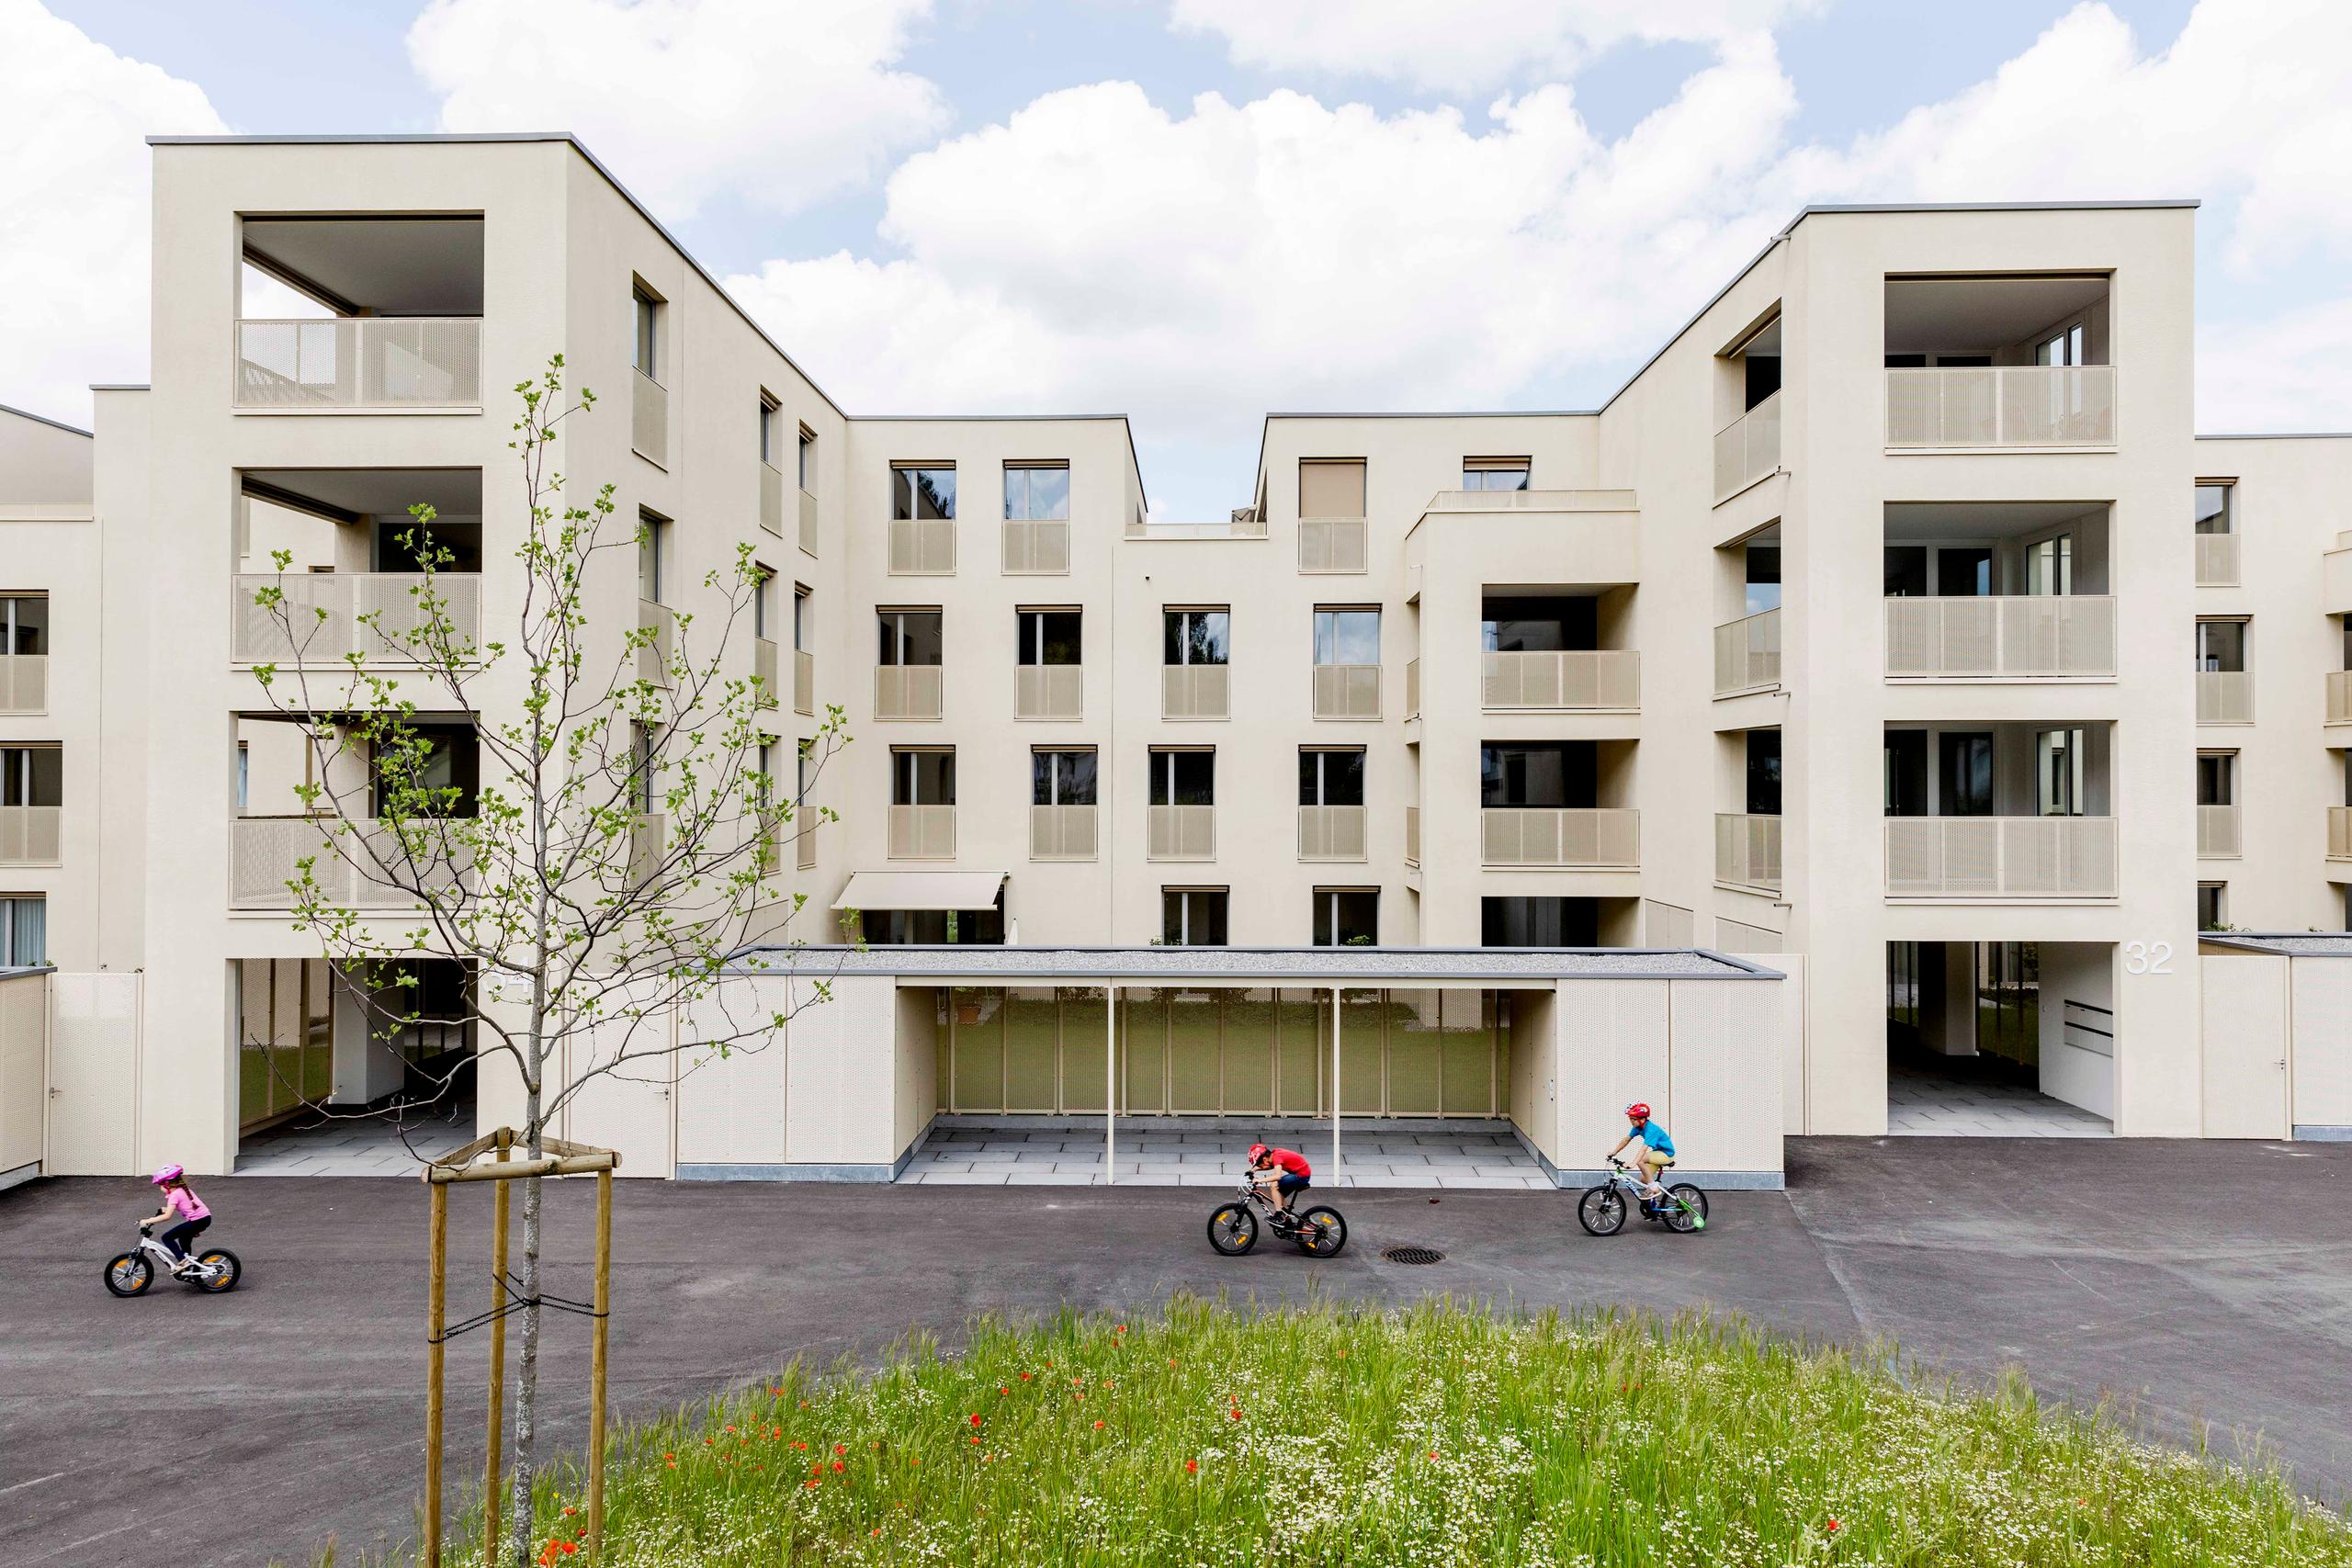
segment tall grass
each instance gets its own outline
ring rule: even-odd
[[[2352,1535],[2339,1518],[2301,1503],[2279,1477],[2132,1443],[2095,1415],[2042,1409],[2016,1380],[1987,1396],[1894,1377],[1884,1365],[1717,1322],[1510,1316],[1440,1303],[1397,1311],[1327,1304],[1258,1313],[1180,1298],[1160,1320],[979,1321],[956,1358],[916,1339],[869,1373],[786,1371],[763,1386],[619,1435],[609,1453],[607,1562],[627,1564],[2335,1564],[2352,1561]],[[581,1478],[562,1473],[542,1491],[536,1540],[550,1562],[584,1526]]]

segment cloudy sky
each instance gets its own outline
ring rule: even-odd
[[[1132,414],[1156,512],[1213,516],[1246,499],[1260,414],[1270,410],[1592,407],[1807,201],[2199,197],[2199,429],[2352,429],[2352,2],[2335,0],[0,0],[0,294],[10,320],[0,402],[79,422],[92,384],[146,377],[147,133],[572,130],[853,412],[1124,412]]]

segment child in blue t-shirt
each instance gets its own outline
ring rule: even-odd
[[[1643,1145],[1638,1163],[1645,1179],[1644,1197],[1653,1204],[1666,1196],[1658,1176],[1674,1162],[1675,1145],[1664,1128],[1650,1118],[1650,1108],[1644,1102],[1635,1102],[1628,1106],[1625,1112],[1631,1125],[1627,1135],[1608,1154],[1611,1160],[1630,1145],[1639,1142]]]

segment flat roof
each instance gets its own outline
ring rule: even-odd
[[[853,946],[814,943],[747,949],[729,966],[750,972],[752,953],[767,955],[771,967],[847,975],[925,976],[1081,983],[1109,979],[1185,981],[1254,981],[1366,985],[1460,981],[1498,985],[1576,979],[1781,979],[1781,972],[1702,949],[1568,949],[1396,947],[1012,946],[964,944]]]
[[[2232,931],[2199,933],[2200,942],[2298,956],[2325,956],[2352,957],[2352,932],[2256,933]]]

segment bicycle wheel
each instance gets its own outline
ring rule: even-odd
[[[1622,1230],[1626,1217],[1626,1205],[1623,1196],[1613,1185],[1604,1184],[1588,1190],[1582,1196],[1577,1208],[1580,1224],[1589,1234],[1598,1236],[1614,1235]]]
[[[1694,1185],[1684,1183],[1668,1189],[1670,1201],[1660,1216],[1670,1229],[1681,1235],[1704,1229],[1709,1207],[1704,1192]]]
[[[199,1253],[197,1260],[208,1272],[191,1281],[209,1293],[222,1293],[234,1289],[241,1279],[241,1263],[236,1255],[223,1248],[211,1248]]]
[[[1337,1256],[1344,1247],[1347,1238],[1347,1226],[1343,1217],[1333,1208],[1318,1205],[1305,1212],[1293,1236],[1303,1251],[1313,1257],[1327,1258]]]
[[[143,1253],[130,1252],[119,1255],[109,1260],[105,1268],[103,1278],[109,1292],[119,1297],[130,1297],[142,1294],[153,1280],[153,1265]]]
[[[1251,1250],[1258,1237],[1258,1220],[1247,1204],[1236,1201],[1225,1204],[1213,1213],[1207,1223],[1208,1237],[1214,1249],[1223,1256],[1238,1257]]]

